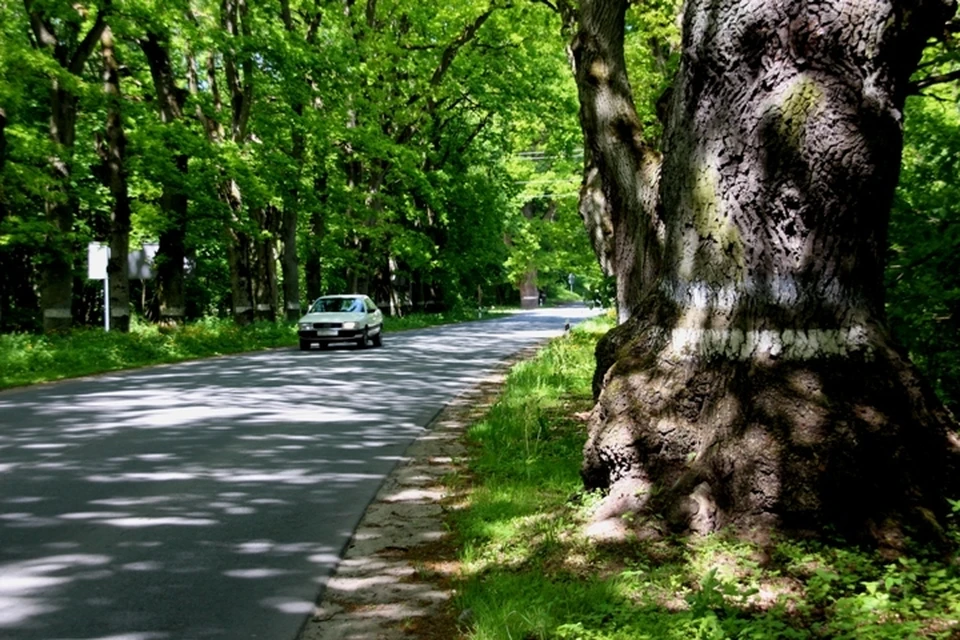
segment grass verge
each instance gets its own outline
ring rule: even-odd
[[[105,332],[101,329],[84,328],[58,335],[0,334],[0,389],[8,388],[132,368],[273,348],[294,346],[298,343],[295,325],[287,322],[260,322],[241,328],[229,319],[206,318],[180,327],[162,329],[156,325],[135,322],[129,333]],[[477,310],[457,310],[449,312],[430,314],[413,314],[400,318],[385,318],[385,331],[389,333],[479,319]],[[483,318],[499,317],[508,310],[484,310]]]
[[[585,433],[584,413],[591,408],[590,380],[593,370],[593,347],[605,328],[593,320],[513,369],[502,395],[486,417],[468,431],[470,453],[466,478],[451,479],[466,486],[465,497],[450,519],[459,550],[460,573],[456,606],[464,636],[477,640],[778,639],[838,638],[863,639],[960,638],[960,568],[956,562],[922,549],[895,559],[839,543],[785,540],[763,548],[720,535],[603,545],[585,540],[579,533],[598,497],[582,494],[578,472]]]

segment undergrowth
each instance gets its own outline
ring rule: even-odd
[[[0,389],[126,369],[272,348],[291,347],[297,344],[296,325],[288,322],[259,322],[242,328],[229,319],[206,318],[179,327],[165,328],[134,320],[130,333],[106,332],[98,328],[79,328],[63,334],[41,335],[22,333],[0,334]],[[444,313],[413,314],[400,318],[386,317],[384,323],[386,333],[401,331],[477,319],[478,310],[458,310]],[[496,317],[497,311],[484,310],[482,318]]]
[[[589,542],[579,534],[599,496],[580,493],[579,468],[585,434],[585,414],[592,406],[590,387],[595,343],[607,327],[591,321],[541,351],[534,360],[515,366],[500,400],[469,433],[469,498],[450,518],[461,552],[462,573],[456,592],[465,636],[478,640],[786,639],[831,638],[863,639],[960,638],[960,569],[956,562],[921,548],[895,559],[841,543],[783,540],[762,547],[721,535],[609,544]]]

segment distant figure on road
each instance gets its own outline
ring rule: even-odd
[[[546,294],[545,291],[540,290],[538,293],[538,304],[539,306],[543,306],[545,302],[546,298]]]

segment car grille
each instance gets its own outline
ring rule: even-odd
[[[313,326],[314,329],[338,329],[342,328],[342,323],[314,323]]]

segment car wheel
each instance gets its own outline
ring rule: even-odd
[[[311,342],[304,340],[301,339],[299,342],[299,347],[301,351],[309,351],[311,348]]]
[[[383,332],[382,327],[380,329],[372,339],[373,347],[383,347],[383,338],[382,336]]]
[[[369,328],[365,327],[361,336],[357,340],[357,344],[356,342],[358,348],[366,348],[369,342],[368,329]]]

